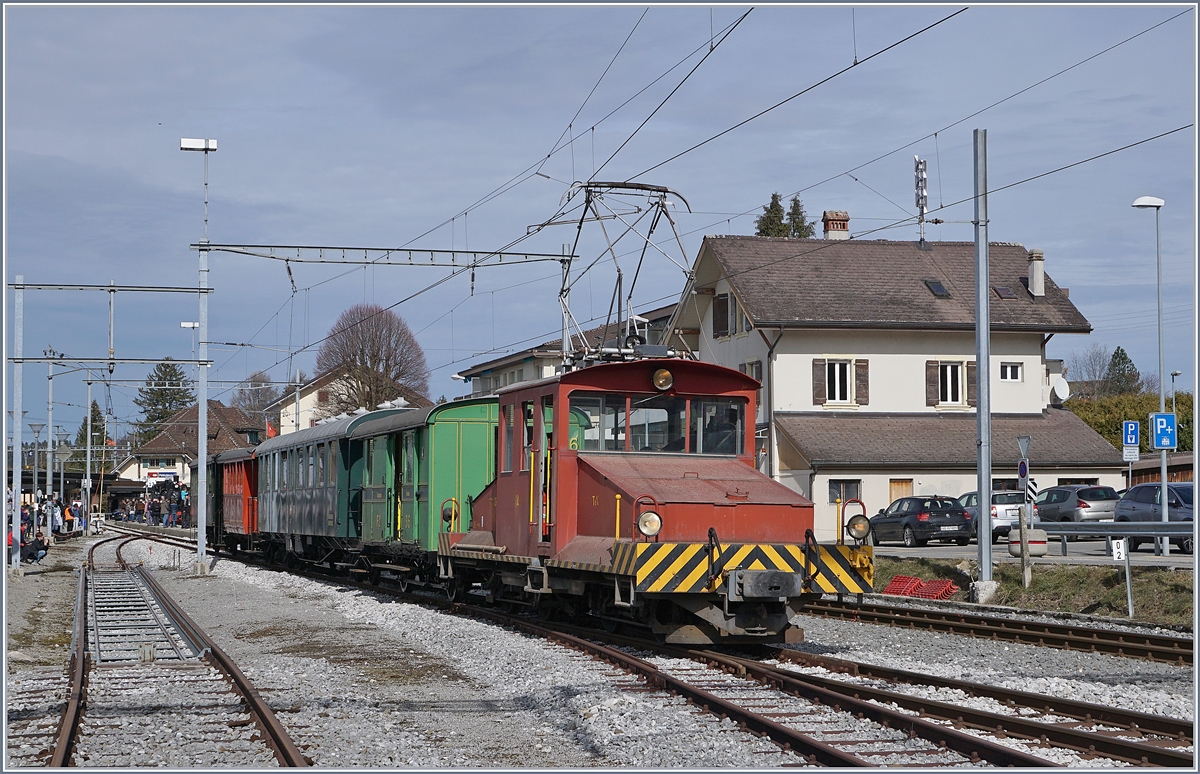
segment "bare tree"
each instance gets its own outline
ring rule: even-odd
[[[1068,373],[1073,393],[1078,397],[1088,399],[1104,397],[1109,392],[1106,378],[1112,357],[1113,351],[1097,341],[1081,352],[1073,351],[1068,361]]]
[[[318,352],[315,368],[319,374],[334,372],[342,376],[329,385],[329,398],[324,414],[332,415],[362,407],[373,409],[379,404],[407,394],[425,396],[428,388],[428,370],[424,353],[405,321],[394,312],[373,304],[357,304],[341,313]]]
[[[257,371],[251,375],[237,387],[232,397],[231,406],[240,409],[250,417],[261,420],[265,423],[269,420],[278,430],[279,424],[279,410],[267,411],[267,406],[275,401],[282,395],[282,391],[277,385],[273,384],[269,376],[263,371]]]

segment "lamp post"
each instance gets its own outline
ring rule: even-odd
[[[198,365],[198,377],[197,480],[194,484],[196,494],[197,562],[194,568],[197,574],[207,574],[206,543],[207,510],[207,424],[208,420],[207,391],[208,366]],[[201,360],[207,360],[208,320],[208,221],[208,175],[209,153],[217,151],[217,141],[213,139],[181,138],[181,151],[198,151],[204,153],[204,236],[199,249],[199,309],[198,314],[199,356]]]
[[[55,456],[59,464],[59,497],[63,504],[64,510],[66,506],[65,475],[65,464],[71,453],[65,439],[69,438],[69,433],[59,428],[55,435],[58,438],[59,444],[55,452]]]
[[[186,329],[191,329],[192,333],[192,359],[195,360],[196,340],[196,331],[199,327],[199,322],[184,321],[180,321],[180,327]]]
[[[1175,378],[1183,374],[1181,371],[1174,371],[1170,374],[1171,378],[1171,398],[1172,412],[1176,413],[1175,385]]]
[[[1163,292],[1160,231],[1160,212],[1165,200],[1150,196],[1141,196],[1132,203],[1133,208],[1155,210],[1157,284],[1158,362],[1160,413],[1165,413],[1165,367],[1163,321]],[[1167,452],[1164,448],[1160,453],[1161,491],[1160,495],[1161,519],[1164,523],[1168,521],[1169,503],[1167,481]],[[1170,542],[1168,538],[1160,538],[1161,553],[1169,556]]]
[[[33,463],[33,473],[32,492],[34,496],[34,510],[32,522],[36,532],[41,526],[40,504],[37,502],[38,482],[39,475],[38,466],[38,458],[40,438],[40,432],[45,427],[44,423],[36,423],[27,423],[35,436]]]

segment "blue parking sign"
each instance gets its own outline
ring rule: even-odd
[[[1140,445],[1140,422],[1136,421],[1123,421],[1123,428],[1124,446],[1136,446]]]
[[[1177,434],[1176,415],[1172,413],[1151,413],[1149,416],[1154,450],[1174,450],[1177,445]]]

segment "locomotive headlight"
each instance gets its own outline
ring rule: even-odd
[[[638,518],[637,525],[640,532],[647,537],[652,537],[658,534],[662,526],[662,519],[658,514],[652,511],[645,511]]]
[[[852,517],[848,522],[845,529],[850,536],[857,540],[861,540],[865,538],[870,530],[870,521],[863,515],[859,514]]]
[[[669,370],[665,368],[660,368],[653,373],[652,382],[656,390],[663,391],[670,389],[673,385],[673,376]]]

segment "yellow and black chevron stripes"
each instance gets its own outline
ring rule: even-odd
[[[614,546],[614,570],[620,574],[635,574],[638,593],[695,593],[715,591],[725,569],[774,570],[811,575],[816,570],[810,591],[834,593],[861,593],[871,591],[873,564],[871,549],[845,546],[818,546],[816,568],[807,563],[802,545],[734,544],[712,550],[711,565],[709,545],[702,543],[635,543]],[[717,580],[710,586],[710,577]]]

